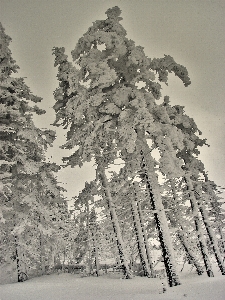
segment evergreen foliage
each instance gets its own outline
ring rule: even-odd
[[[82,167],[85,162],[94,162],[97,176],[91,183],[86,182],[84,188],[74,200],[74,207],[69,211],[55,176],[61,167],[46,161],[45,152],[55,139],[55,131],[37,128],[33,121],[34,114],[44,115],[44,111],[35,104],[43,99],[33,95],[23,78],[11,76],[19,69],[12,57],[9,45],[11,41],[0,24],[0,211],[1,232],[0,266],[17,270],[17,281],[23,281],[27,276],[42,275],[49,269],[85,268],[85,274],[101,275],[102,263],[122,269],[124,278],[131,278],[136,274],[149,277],[157,276],[157,263],[163,261],[169,287],[181,284],[178,274],[178,259],[182,258],[194,266],[199,276],[205,271],[209,277],[213,276],[211,258],[214,254],[221,273],[225,276],[223,231],[224,223],[224,213],[216,184],[209,180],[203,164],[199,158],[199,148],[207,144],[194,120],[185,114],[184,107],[179,105],[171,106],[168,95],[160,103],[162,86],[168,83],[168,74],[172,73],[180,79],[186,88],[191,83],[187,70],[169,55],[151,59],[145,54],[144,48],[127,38],[127,34],[121,23],[121,10],[117,6],[106,10],[107,19],[96,21],[78,41],[75,48],[71,53],[73,61],[69,61],[64,48],[54,47],[55,65],[58,69],[59,86],[54,92],[55,126],[62,126],[67,134],[66,143],[60,147],[72,150],[72,155],[63,158],[64,167]],[[153,249],[159,250],[160,256],[154,261]]]
[[[199,152],[198,147],[205,145],[206,141],[200,138],[201,133],[198,129],[193,119],[184,114],[184,108],[178,105],[171,107],[168,95],[161,104],[156,104],[161,95],[162,83],[168,84],[168,73],[174,73],[187,87],[191,82],[185,67],[179,64],[169,55],[156,59],[151,59],[145,55],[143,47],[137,45],[126,37],[126,31],[121,24],[121,10],[116,6],[106,11],[107,19],[95,22],[79,40],[72,54],[73,62],[69,62],[64,48],[54,48],[55,64],[58,68],[59,87],[54,91],[56,119],[54,124],[58,126],[62,125],[67,131],[67,143],[61,147],[74,150],[72,155],[64,158],[64,162],[72,167],[94,160],[96,164],[96,183],[99,187],[96,192],[101,197],[100,206],[101,212],[110,216],[112,224],[112,234],[117,245],[119,257],[124,269],[124,277],[131,278],[130,267],[127,263],[131,247],[131,243],[136,235],[138,249],[145,275],[149,276],[151,272],[149,268],[152,264],[150,259],[146,267],[147,255],[146,241],[141,233],[150,232],[156,230],[161,249],[169,284],[171,286],[180,284],[176,268],[176,263],[172,244],[179,240],[188,258],[196,267],[198,274],[203,272],[200,262],[200,256],[193,255],[199,246],[203,257],[208,275],[212,276],[205,236],[208,231],[200,230],[202,223],[199,213],[203,202],[198,204],[192,186],[192,180],[199,182],[199,171],[202,172],[202,166],[198,156]],[[114,173],[110,178],[106,176],[106,170],[119,159],[123,161],[124,166],[118,174]],[[159,184],[158,175],[160,174],[174,186],[166,186],[167,194],[163,191],[164,187]],[[186,236],[190,228],[183,232],[189,217],[194,223],[191,237]],[[136,207],[139,202],[139,210],[145,223],[140,223]],[[157,162],[152,154],[153,150],[158,150],[160,157]],[[185,193],[185,184],[187,176],[190,180]],[[127,236],[131,235],[131,239],[123,235],[124,227]],[[132,185],[136,186],[137,191],[133,191]]]
[[[1,189],[0,193],[1,227],[1,242],[0,255],[1,267],[6,267],[17,270],[17,275],[18,281],[24,281],[24,273],[26,276],[45,273],[46,267],[50,264],[49,257],[51,257],[50,248],[54,243],[54,236],[60,223],[66,218],[67,208],[60,194],[60,187],[58,186],[53,172],[57,172],[60,168],[55,164],[47,163],[45,157],[45,150],[51,145],[55,138],[55,132],[51,130],[41,130],[34,125],[33,119],[33,114],[43,114],[46,112],[31,104],[40,102],[41,98],[33,95],[28,87],[25,83],[23,78],[11,76],[18,71],[18,67],[12,57],[9,48],[9,44],[11,40],[5,33],[4,28],[0,25],[0,116],[0,167]]]

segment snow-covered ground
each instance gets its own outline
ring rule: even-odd
[[[156,300],[160,299],[173,300],[179,299],[204,300],[225,300],[225,277],[216,272],[215,278],[209,278],[205,275],[199,276],[192,273],[187,273],[181,276],[182,281],[182,285],[171,288],[167,287],[166,293],[162,293],[162,282],[166,283],[165,279],[151,279],[140,277],[136,277],[131,280],[120,279],[118,274],[105,275],[100,277],[87,277],[81,278],[80,276],[71,274],[53,274],[31,279],[22,283],[6,284],[0,286],[0,300],[74,300],[132,300]]]

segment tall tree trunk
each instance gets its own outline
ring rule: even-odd
[[[142,160],[141,166],[145,180],[147,190],[149,193],[151,207],[154,212],[154,217],[156,224],[157,229],[163,257],[164,263],[169,285],[171,287],[176,286],[181,284],[176,270],[176,264],[174,256],[174,250],[172,245],[172,241],[170,236],[168,224],[161,196],[158,185],[158,181],[154,169],[154,163],[149,150],[144,134],[141,137],[139,134],[140,148],[140,152]]]
[[[149,179],[146,175],[146,181],[147,187],[149,191],[151,201],[152,209],[155,211],[154,216],[155,221],[158,232],[159,239],[162,251],[163,259],[165,267],[169,285],[171,287],[181,284],[176,270],[176,264],[174,256],[174,250],[173,248],[168,225],[164,208],[161,201],[161,195],[159,195],[159,193],[154,192],[154,195],[149,181]]]
[[[62,272],[65,273],[65,268],[66,254],[66,250],[64,245],[63,249],[62,253],[63,251],[63,255],[62,268]]]
[[[219,228],[220,238],[221,246],[223,253],[223,263],[225,259],[225,242],[224,235],[222,229],[222,228],[220,225],[219,227],[218,230]]]
[[[121,262],[123,264],[124,274],[125,278],[129,279],[133,277],[130,270],[128,260],[125,251],[125,247],[121,232],[120,226],[115,207],[111,194],[110,188],[109,187],[107,178],[105,174],[105,170],[103,166],[101,166],[101,161],[98,165],[99,174],[98,174],[103,186],[106,197],[112,223],[113,228],[115,235],[118,249]]]
[[[40,242],[40,275],[44,275],[45,273],[45,257],[44,240],[42,232],[40,230],[40,238],[39,236]],[[41,216],[39,216],[39,223],[42,224],[43,222],[43,217]]]
[[[155,273],[153,264],[151,252],[149,246],[147,234],[145,229],[144,226],[143,216],[140,202],[137,196],[136,195],[137,199],[137,207],[139,218],[141,228],[142,232],[142,235],[144,240],[144,244],[146,252],[147,258],[151,273],[151,277],[153,278],[155,277]],[[133,185],[134,185],[135,193],[138,193],[137,188],[137,183],[134,182]]]
[[[203,221],[211,244],[213,249],[218,266],[223,276],[224,274],[225,276],[225,267],[223,263],[223,261],[218,245],[218,241],[212,228],[210,222],[208,214],[201,199],[200,198],[201,192],[197,187],[197,191],[196,192],[199,198],[197,201],[199,210],[202,216]]]
[[[15,234],[14,238],[15,248],[15,257],[16,261],[17,273],[17,278],[18,282],[20,282],[22,281],[21,278],[20,262],[18,250],[18,238]]]
[[[87,263],[88,268],[86,268],[86,271],[87,275],[90,275],[92,267],[91,262],[91,249],[90,238],[91,240],[90,233],[90,215],[89,202],[87,198],[86,201],[86,213],[87,219],[86,217],[87,226],[86,224],[87,228],[87,238],[88,254],[88,265]]]
[[[176,229],[176,234],[178,238],[186,253],[186,255],[189,260],[195,267],[198,275],[202,275],[204,272],[204,271],[201,265],[200,265],[196,256],[196,254],[190,245],[188,238],[185,234],[185,231],[181,225],[180,224],[182,223],[178,223],[177,226],[180,227]],[[170,220],[172,226],[175,228],[174,223],[174,221],[171,216],[169,216],[169,220]]]
[[[186,253],[188,259],[195,267],[198,275],[202,275],[204,272],[203,268],[202,267],[199,263],[196,257],[196,255],[194,251],[190,246],[187,240],[187,239],[182,231],[183,230],[178,230],[177,233],[177,235]]]
[[[222,227],[220,225],[218,228],[220,235],[220,241],[222,245],[223,253],[225,259],[225,241]]]
[[[96,237],[96,233],[97,233],[96,229],[92,231],[93,242],[94,246],[94,257],[95,261],[96,275],[99,276],[100,265],[99,260],[98,246]]]
[[[93,251],[94,255],[95,265],[96,271],[96,275],[99,276],[100,265],[99,260],[98,242],[96,238],[97,232],[96,215],[95,210],[94,208],[91,212],[90,218],[91,224],[91,230],[93,242],[94,247]]]
[[[173,212],[174,217],[173,219],[170,213],[169,217],[171,225],[175,228],[177,228],[177,236],[181,243],[184,249],[189,260],[195,267],[198,275],[203,275],[204,271],[202,267],[199,263],[197,258],[195,252],[190,245],[190,243],[186,234],[186,231],[181,224],[183,224],[183,221],[180,214],[179,203],[178,198],[177,200],[176,189],[174,179],[170,179],[169,182],[170,182],[173,200],[173,206],[169,207],[171,208]]]
[[[194,217],[194,221],[195,227],[198,237],[199,244],[202,255],[204,262],[207,274],[210,277],[214,277],[212,267],[208,250],[204,236],[203,230],[202,229],[202,225],[200,219],[199,220],[198,206],[194,193],[194,189],[189,175],[187,173],[185,176],[185,180],[187,185],[187,189],[189,194],[189,199],[191,204],[192,212]]]
[[[134,199],[132,199],[131,202],[131,210],[133,219],[134,227],[137,243],[140,259],[144,274],[144,276],[151,277],[151,270],[150,270],[146,253],[142,230],[139,218],[138,210],[137,209],[137,205]]]
[[[19,247],[18,237],[15,233],[15,235],[13,235],[15,248],[15,256],[16,262],[17,278],[18,282],[20,282],[22,281],[21,276],[20,261],[18,249]],[[17,211],[15,207],[15,203],[14,198],[16,194],[16,190],[17,184],[18,183],[17,179],[16,179],[13,185],[12,186],[12,193],[11,198],[13,211],[15,212]],[[15,166],[12,166],[12,176],[15,178],[17,178],[17,174],[18,176],[17,169],[17,165],[13,165]],[[14,228],[16,227],[17,223],[16,215],[14,212],[13,217],[13,222]]]

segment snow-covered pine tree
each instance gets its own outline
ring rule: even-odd
[[[57,77],[60,83],[54,94],[56,101],[54,108],[56,112],[55,126],[63,125],[65,129],[69,129],[67,135],[67,143],[63,146],[69,149],[78,148],[71,156],[66,159],[69,165],[73,166],[77,165],[81,166],[86,161],[91,161],[92,157],[99,158],[97,162],[104,161],[104,168],[115,161],[118,151],[125,149],[130,153],[134,152],[137,145],[138,131],[145,132],[151,136],[154,132],[156,136],[163,118],[158,116],[164,115],[165,108],[156,104],[155,99],[160,99],[161,82],[167,82],[168,72],[174,72],[184,83],[186,87],[190,82],[186,68],[178,64],[169,56],[159,59],[150,60],[145,54],[142,47],[136,46],[134,42],[126,37],[126,32],[119,22],[121,19],[120,15],[121,11],[118,7],[106,10],[107,19],[102,21],[96,21],[80,39],[72,53],[74,64],[69,63],[64,48],[54,48],[55,60],[55,66],[59,65]],[[156,191],[154,200],[157,204],[162,217],[161,221],[163,229],[159,229],[159,233],[168,243],[168,247],[164,251],[166,267],[170,286],[180,284],[175,269],[175,262],[172,258],[173,254],[168,252],[172,251],[166,218],[160,198],[160,194]],[[139,83],[144,84],[144,88],[138,88]],[[153,175],[153,171],[149,166],[148,172]],[[157,72],[159,82],[154,80]],[[152,185],[157,190],[156,180]],[[145,144],[145,134],[141,137]],[[101,167],[101,172],[105,171]],[[163,134],[161,130],[158,131]]]
[[[184,136],[183,142],[185,147],[177,153],[177,157],[183,160],[184,164],[183,164],[182,168],[185,172],[184,176],[186,184],[187,191],[189,198],[193,214],[195,227],[197,233],[199,244],[206,269],[208,276],[213,276],[213,273],[208,251],[201,222],[199,218],[197,203],[195,197],[192,184],[191,177],[196,172],[191,166],[189,169],[189,164],[193,155],[198,155],[199,151],[196,147],[206,144],[206,140],[202,140],[199,136],[201,133],[198,129],[193,119],[184,114],[184,108],[178,105],[172,107],[166,103],[165,106],[169,116],[175,126],[181,130]]]
[[[181,130],[184,136],[184,148],[180,151],[178,151],[177,156],[182,159],[184,163],[182,169],[186,172],[184,176],[190,198],[192,208],[195,212],[194,214],[196,230],[198,231],[199,238],[199,242],[207,271],[208,276],[213,276],[208,251],[206,246],[203,232],[201,226],[201,222],[200,217],[197,212],[200,211],[209,237],[211,243],[216,257],[217,263],[223,275],[224,273],[224,268],[221,256],[218,247],[216,238],[212,229],[211,231],[210,221],[207,215],[207,211],[206,206],[204,202],[201,198],[201,190],[196,191],[202,184],[200,180],[201,176],[205,177],[206,173],[204,169],[204,165],[198,158],[199,151],[197,147],[201,146],[206,145],[206,140],[199,137],[201,133],[197,127],[193,119],[184,114],[184,108],[177,105],[172,107],[166,102],[165,106],[170,117],[173,121],[174,125]],[[199,200],[197,201],[196,197],[198,194]]]
[[[41,114],[45,112],[37,107],[35,103],[40,102],[41,98],[33,95],[25,83],[23,78],[13,77],[11,74],[17,72],[18,67],[12,58],[9,46],[11,38],[6,35],[4,29],[0,23],[0,125],[0,169],[1,189],[0,193],[1,209],[1,221],[3,233],[5,237],[3,245],[1,249],[2,263],[12,265],[16,262],[17,274],[18,281],[24,280],[24,276],[21,277],[22,272],[29,273],[29,268],[32,269],[38,268],[38,261],[43,260],[42,268],[44,268],[44,262],[45,258],[42,259],[44,248],[44,240],[48,239],[53,229],[50,218],[52,206],[56,208],[60,200],[59,191],[52,172],[57,170],[56,166],[46,163],[44,153],[45,149],[52,143],[55,137],[55,132],[51,130],[42,130],[36,127],[33,122],[32,117],[34,113]],[[51,195],[54,201],[49,201],[49,195]],[[31,105],[32,101],[35,105]],[[36,239],[39,235],[40,239]]]

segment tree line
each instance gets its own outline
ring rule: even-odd
[[[194,120],[185,114],[184,107],[179,105],[171,106],[169,96],[161,96],[162,84],[168,84],[168,76],[171,72],[182,81],[185,87],[191,84],[187,69],[178,63],[169,55],[159,58],[150,59],[144,52],[143,47],[135,45],[134,41],[128,39],[126,31],[121,24],[121,11],[117,6],[106,11],[107,19],[96,21],[78,41],[75,48],[71,53],[73,62],[69,61],[64,48],[54,47],[53,52],[59,85],[54,92],[55,126],[62,126],[68,138],[63,148],[73,150],[72,155],[64,158],[62,166],[46,162],[45,151],[54,140],[56,134],[50,130],[42,130],[34,126],[32,119],[33,113],[44,114],[36,105],[31,106],[29,101],[36,103],[42,100],[32,94],[22,78],[12,78],[11,74],[18,69],[8,47],[10,39],[1,27],[1,121],[2,225],[4,242],[1,249],[1,263],[16,261],[18,276],[21,272],[21,260],[27,268],[34,268],[43,274],[47,265],[61,261],[75,263],[85,262],[90,273],[92,268],[99,276],[101,260],[111,258],[121,266],[125,278],[132,278],[134,274],[134,263],[139,260],[142,275],[155,278],[156,274],[152,251],[157,241],[164,265],[169,286],[175,286],[180,284],[177,259],[183,257],[196,268],[196,272],[200,275],[205,271],[209,277],[214,276],[212,268],[212,256],[214,255],[221,273],[225,275],[223,229],[224,213],[217,185],[208,178],[204,165],[199,158],[199,148],[207,144]],[[84,188],[74,200],[74,209],[69,211],[55,176],[60,167],[81,167],[86,162],[91,162],[95,165],[96,177],[91,183],[86,183]],[[117,168],[109,171],[118,164]]]

